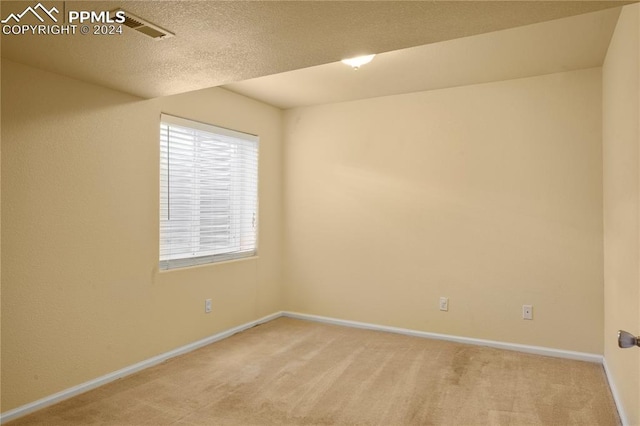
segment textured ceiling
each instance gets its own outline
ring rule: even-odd
[[[175,37],[161,41],[155,41],[127,28],[121,36],[69,35],[2,35],[2,56],[15,61],[144,97],[156,97],[209,87],[334,62],[343,58],[365,53],[380,53],[545,21],[622,5],[631,1],[446,1],[283,1],[124,1],[41,1],[46,6],[69,10],[110,10],[121,7],[175,33]],[[33,2],[1,1],[1,17],[20,11]]]
[[[620,7],[504,30],[389,52],[377,55],[372,62],[355,71],[339,62],[252,79],[223,86],[233,91],[285,109],[294,107],[346,101],[381,96],[505,80],[601,66],[617,21]]]

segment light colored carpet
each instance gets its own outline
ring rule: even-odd
[[[619,420],[602,367],[597,364],[553,358],[448,342],[322,324],[286,318],[280,318],[226,339],[9,423],[13,426],[38,424],[109,425],[274,425],[483,425],[487,424],[600,425],[618,425]]]

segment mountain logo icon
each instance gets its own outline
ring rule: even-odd
[[[18,14],[12,13],[6,18],[0,21],[3,24],[8,24],[12,19],[15,23],[19,23],[22,18],[29,13],[36,17],[40,22],[44,23],[45,19],[38,13],[38,11],[45,16],[48,16],[52,21],[57,23],[57,18],[53,15],[59,13],[59,10],[55,7],[48,9],[40,3],[33,7],[29,6],[22,12]]]

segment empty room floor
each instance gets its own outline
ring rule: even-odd
[[[40,424],[163,425],[429,425],[532,424],[555,425],[618,425],[620,421],[601,365],[490,348],[324,324],[282,317],[246,331],[9,423],[14,426]]]

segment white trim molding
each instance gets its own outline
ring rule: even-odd
[[[221,340],[260,324],[265,323],[282,316],[282,312],[277,312],[256,320],[240,325],[219,333],[150,358],[108,374],[56,393],[0,414],[0,425],[5,423],[80,394],[161,363],[169,359],[192,351]]]
[[[337,319],[321,316],[284,311],[282,315],[286,317],[344,326],[378,331],[382,331],[411,336],[441,340],[474,345],[483,346],[547,356],[598,363],[602,364],[603,358],[601,355],[536,346],[480,339],[435,333],[414,330],[347,320]]]
[[[603,358],[603,366],[608,383],[622,424],[624,426],[629,426],[630,424],[623,407],[622,401],[618,390],[615,384],[613,376],[609,368],[607,363],[606,358]]]
[[[161,363],[168,359],[181,355],[231,336],[260,324],[268,322],[283,316],[291,318],[356,328],[400,334],[417,337],[449,341],[466,344],[490,347],[547,356],[577,360],[603,364],[607,378],[623,424],[628,425],[621,405],[619,396],[608,370],[606,363],[601,355],[542,347],[495,341],[428,332],[374,324],[333,318],[287,311],[280,311],[264,317],[238,326],[156,356],[54,394],[0,414],[0,424],[10,421],[77,395]]]

